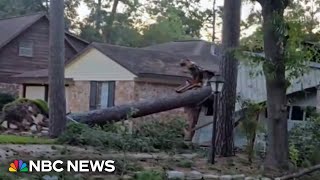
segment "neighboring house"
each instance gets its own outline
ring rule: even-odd
[[[38,13],[34,14],[3,19],[0,19],[0,92],[8,92],[17,95],[19,87],[17,84],[13,84],[8,78],[8,77],[26,72],[27,71],[31,71],[48,68],[49,52],[49,21],[45,13]],[[89,43],[75,36],[68,32],[65,32],[65,59],[67,60],[73,57],[86,47]]]

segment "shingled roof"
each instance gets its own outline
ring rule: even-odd
[[[187,57],[195,62],[201,66],[209,70],[216,71],[218,70],[219,60],[218,55],[220,52],[220,47],[209,42],[201,40],[186,40],[182,41],[174,41],[145,47],[142,49],[149,50],[159,51],[163,52],[172,53],[176,55],[181,55]],[[214,55],[212,54],[214,49]]]
[[[34,23],[44,16],[46,15],[43,13],[36,13],[38,14],[34,14],[26,16],[15,17],[3,19],[0,19],[0,48],[2,48],[4,46],[16,37],[22,32],[32,25]]]
[[[45,12],[38,12],[40,13],[36,13],[27,15],[8,18],[2,19],[0,19],[0,49],[6,45],[11,41],[18,36],[23,32],[30,27],[35,23],[42,18],[48,18]],[[68,32],[66,32],[66,40],[70,41],[76,50],[79,51],[88,45],[89,43],[84,40],[77,37]],[[81,41],[83,43],[73,43],[75,38]]]
[[[186,74],[181,71],[181,67],[179,65],[180,60],[185,57],[180,55],[176,55],[169,53],[165,52],[148,50],[138,48],[134,48],[112,45],[108,44],[96,43],[92,43],[91,46],[94,47],[107,56],[130,71],[134,74],[138,76],[145,74],[153,74],[175,76],[186,76]]]

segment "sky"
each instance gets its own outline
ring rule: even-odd
[[[254,7],[254,9],[260,9],[260,5],[256,3],[257,4],[253,5],[252,3],[241,3],[243,4],[242,6],[241,19],[244,20],[247,18],[250,13],[251,9]],[[90,12],[89,10],[84,3],[81,3],[81,4],[78,10],[80,17],[80,19],[82,19],[87,16]],[[212,8],[212,0],[200,0],[201,3],[203,8],[205,9],[208,7]],[[247,30],[242,32],[242,36],[246,36],[252,33],[253,30],[251,29]],[[224,2],[224,0],[216,0],[216,7],[221,6],[223,6]],[[216,29],[217,35],[215,36],[220,37],[221,35],[221,28],[217,27],[217,31]],[[204,32],[204,31],[201,33],[205,40],[206,35],[207,36],[208,36],[208,32]],[[153,22],[146,16],[144,20],[147,22]],[[118,11],[120,11],[120,13],[122,8],[121,5],[118,7]],[[208,31],[211,32],[211,30]]]

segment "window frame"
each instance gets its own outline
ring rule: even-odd
[[[31,40],[22,40],[24,41],[20,41],[18,45],[18,55],[21,57],[33,57],[34,55],[34,42]],[[29,54],[27,53],[25,52],[29,52]]]

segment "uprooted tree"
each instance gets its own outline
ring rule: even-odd
[[[74,120],[82,123],[91,124],[105,124],[119,121],[124,120],[130,118],[136,118],[148,115],[165,111],[182,107],[194,106],[200,103],[210,96],[211,96],[211,87],[205,87],[198,90],[191,91],[181,94],[179,94],[159,99],[143,101],[113,107],[105,109],[90,111],[90,112],[70,114],[70,118]],[[127,116],[130,115],[130,117]]]

